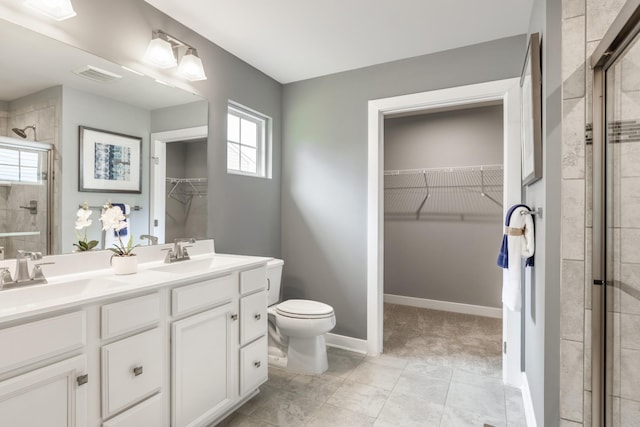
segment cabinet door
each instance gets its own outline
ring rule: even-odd
[[[233,310],[234,304],[230,303],[225,305],[187,318],[173,323],[172,328],[172,427],[203,425],[203,421],[213,418],[215,414],[224,412],[235,397],[235,384],[238,378],[237,363],[234,359],[237,347],[237,313]]]
[[[47,366],[25,374],[0,382],[0,425],[15,427],[32,427],[36,426],[59,427],[87,427],[87,422],[86,408],[87,404],[87,385],[78,385],[77,377],[86,373],[86,363],[85,356],[78,356],[73,358]]]

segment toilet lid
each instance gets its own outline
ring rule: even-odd
[[[276,311],[280,314],[291,317],[325,317],[333,314],[334,312],[331,306],[317,301],[293,299],[282,302],[276,306]]]

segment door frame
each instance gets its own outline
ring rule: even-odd
[[[208,126],[199,126],[195,127],[159,132],[151,133],[150,140],[150,203],[149,224],[150,234],[157,237],[160,244],[165,243],[166,179],[166,144],[173,142],[184,142],[208,138]]]
[[[494,101],[502,101],[504,114],[503,139],[503,148],[505,172],[504,177],[503,208],[505,215],[508,207],[521,201],[520,98],[519,77],[501,80],[424,92],[372,100],[368,101],[368,193],[367,216],[367,351],[369,355],[376,356],[382,353],[383,337],[384,261],[384,215],[383,211],[384,199],[383,189],[384,153],[384,119],[386,115],[417,111],[425,111],[438,108],[477,104]],[[521,384],[521,314],[503,308],[503,340],[508,343],[509,352],[503,356],[503,381],[518,388]],[[506,273],[503,277],[503,284],[506,279]]]

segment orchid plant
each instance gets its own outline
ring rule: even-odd
[[[140,245],[133,245],[133,237],[130,233],[129,241],[125,244],[121,238],[120,231],[128,226],[125,215],[119,206],[114,206],[108,201],[103,207],[103,211],[100,220],[103,225],[102,229],[105,231],[114,230],[118,238],[119,243],[115,243],[113,248],[107,248],[115,254],[113,256],[123,257],[136,255],[131,252]]]
[[[92,224],[92,220],[89,218],[93,212],[89,209],[87,201],[78,210],[76,214],[77,218],[75,224],[77,243],[72,244],[77,248],[76,251],[82,252],[91,250],[100,243],[96,240],[88,240],[87,235],[87,228]],[[81,230],[85,230],[83,234]]]

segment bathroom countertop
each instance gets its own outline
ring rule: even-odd
[[[257,267],[265,263],[272,258],[209,253],[194,256],[189,260],[166,264],[161,261],[146,262],[139,264],[137,273],[129,275],[115,275],[110,267],[48,277],[48,284],[32,285],[19,288],[0,291],[0,324],[32,316],[86,305],[103,299],[126,296],[176,285],[193,283],[234,271]]]

